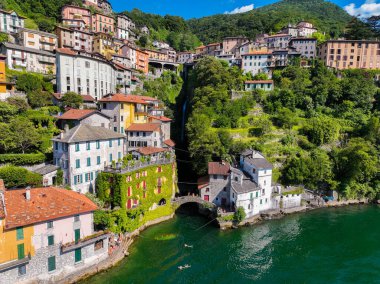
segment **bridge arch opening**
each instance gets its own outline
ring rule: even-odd
[[[159,202],[158,205],[161,206],[166,205],[167,201],[166,203],[166,199],[162,198]]]

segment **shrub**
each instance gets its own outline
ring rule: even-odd
[[[24,187],[28,186],[37,187],[42,185],[42,176],[38,174],[29,171],[23,168],[9,165],[10,166],[5,166],[0,168],[0,179],[3,179],[6,187],[10,188],[15,187]]]
[[[44,162],[45,160],[45,155],[42,153],[34,153],[32,154],[0,154],[0,164],[10,164],[18,166],[25,165],[32,165]]]
[[[234,214],[234,220],[238,223],[242,222],[246,217],[246,214],[244,208],[240,206]]]

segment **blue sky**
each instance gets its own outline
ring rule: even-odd
[[[166,14],[182,16],[186,19],[224,13],[236,13],[249,10],[275,2],[277,0],[110,0],[116,13],[126,10],[130,10],[134,8],[138,8],[145,12],[164,15]],[[352,15],[361,15],[363,16],[380,15],[380,0],[329,0],[344,8]]]

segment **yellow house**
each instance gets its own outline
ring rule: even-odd
[[[118,48],[114,43],[114,41],[112,35],[107,34],[103,33],[98,33],[94,35],[93,47],[93,51],[94,53],[98,53],[104,56],[108,59],[112,59],[112,55],[116,53]]]
[[[99,100],[101,112],[107,115],[111,118],[111,123],[115,132],[124,133],[129,126],[134,123],[147,123],[148,119],[148,103],[143,99],[139,96],[135,95],[115,94],[111,94]]]
[[[13,263],[20,265],[29,261],[29,257],[33,256],[35,254],[35,250],[32,243],[32,237],[34,233],[34,229],[33,225],[22,227],[15,227],[6,225],[7,209],[5,205],[6,200],[10,208],[8,209],[13,209],[13,207],[17,207],[17,201],[13,201],[10,195],[11,191],[5,191],[3,180],[0,179],[0,269],[12,267]]]

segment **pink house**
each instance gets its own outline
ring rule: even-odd
[[[115,21],[113,17],[98,13],[96,13],[92,15],[92,32],[96,33],[100,32],[105,33],[114,33],[114,29]]]
[[[62,14],[62,19],[75,20],[83,20],[88,28],[90,28],[92,23],[91,22],[92,18],[91,17],[91,13],[89,9],[79,7],[70,5],[67,5],[62,8],[61,16]]]

